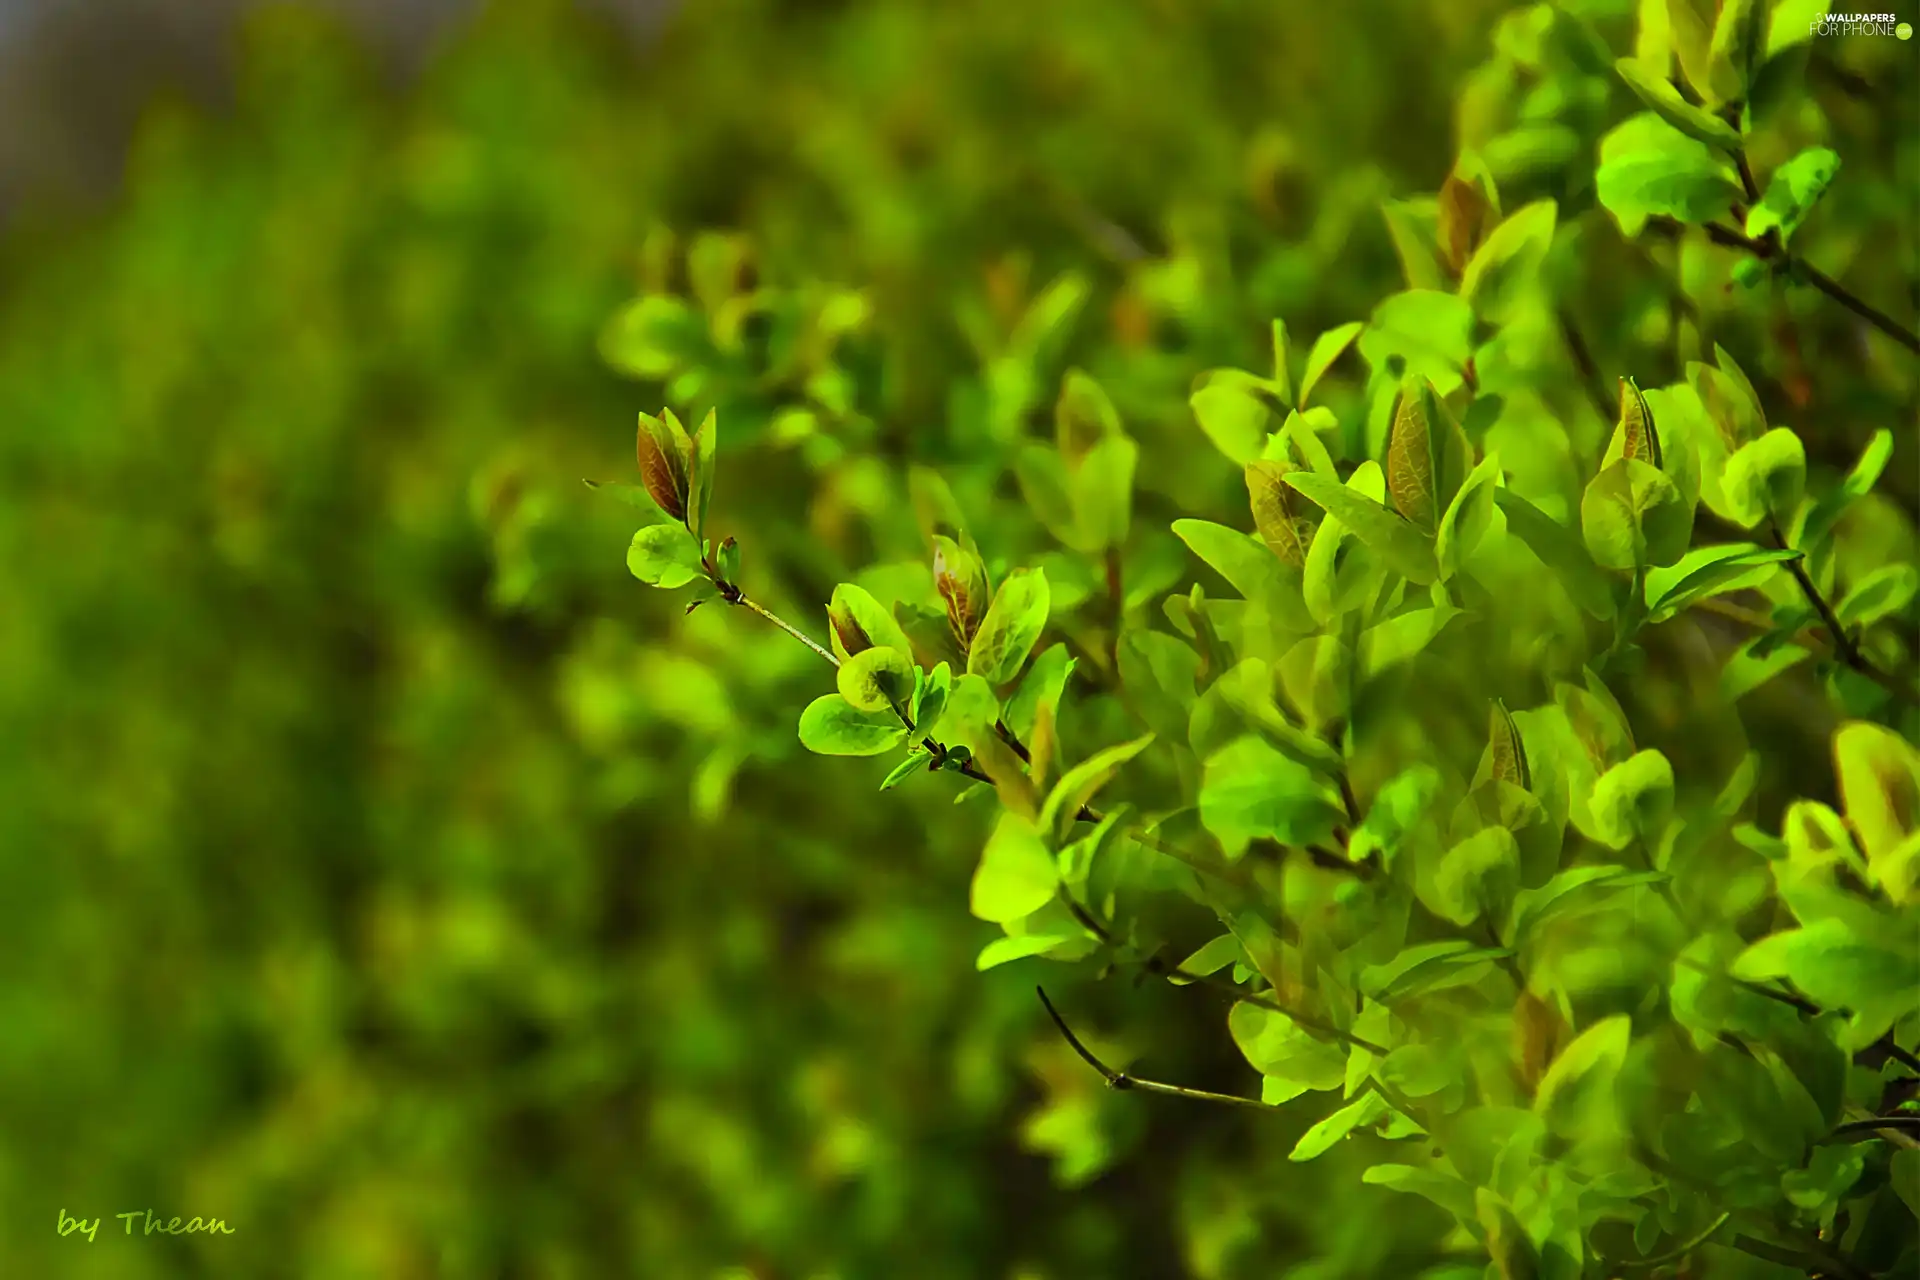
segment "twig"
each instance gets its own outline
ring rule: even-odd
[[[1855,1134],[1876,1135],[1883,1131],[1892,1132],[1920,1134],[1920,1115],[1876,1116],[1867,1120],[1848,1122],[1837,1126],[1825,1141],[1831,1142]]]
[[[1705,228],[1711,240],[1724,246],[1741,248],[1763,261],[1789,264],[1813,286],[1860,317],[1915,354],[1920,354],[1920,337],[1885,313],[1870,305],[1834,280],[1802,260],[1793,259],[1787,251],[1769,242],[1755,239],[1722,224],[1708,223]]]
[[[1920,705],[1920,696],[1868,661],[1847,633],[1831,607],[1812,581],[1800,559],[1785,561],[1786,567],[1832,637],[1835,651],[1845,665],[1912,705]],[[1769,530],[1776,547],[1785,551],[1789,548],[1777,521],[1770,519]]]
[[[1676,964],[1709,976],[1722,978],[1752,993],[1787,1005],[1809,1016],[1817,1017],[1827,1012],[1818,1005],[1796,994],[1782,991],[1751,981],[1732,977],[1701,963],[1677,956]],[[1866,1048],[1877,1049],[1920,1074],[1920,1057],[1898,1045],[1889,1030]]]
[[[1055,1008],[1042,988],[1036,987],[1036,992],[1050,1017],[1061,1034],[1076,1054],[1103,1076],[1109,1088],[1117,1090],[1134,1090],[1219,1104],[1258,1109],[1272,1113],[1278,1110],[1259,1100],[1163,1083],[1140,1078],[1109,1068],[1080,1041]]]
[[[765,619],[799,641],[836,668],[840,667],[840,661],[832,652],[819,644],[795,627],[748,597],[728,583],[722,590],[722,595],[731,603],[743,607]]]
[[[1731,1212],[1721,1213],[1707,1228],[1673,1249],[1661,1254],[1637,1260],[1620,1260],[1604,1259],[1605,1267],[1614,1270],[1646,1270],[1668,1265],[1683,1260],[1708,1242],[1732,1217]]]

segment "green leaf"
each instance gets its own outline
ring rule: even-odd
[[[1650,622],[1657,623],[1669,619],[1699,600],[1755,586],[1776,572],[1779,565],[1802,557],[1799,551],[1761,548],[1752,544],[1735,544],[1694,549],[1673,566],[1648,573],[1646,587]]]
[[[664,410],[660,419],[641,412],[636,439],[637,463],[644,487],[660,509],[674,520],[688,524],[691,470],[693,466],[692,445],[671,410]]]
[[[1580,607],[1592,616],[1604,620],[1612,616],[1614,608],[1609,580],[1596,564],[1581,538],[1552,519],[1512,489],[1503,487],[1494,492],[1494,500],[1507,519],[1509,531],[1524,542]]]
[[[1274,371],[1272,382],[1273,390],[1283,404],[1291,404],[1295,401],[1289,366],[1289,343],[1287,330],[1284,320],[1276,317],[1271,323],[1272,354]]]
[[[1260,536],[1270,550],[1284,563],[1296,569],[1303,569],[1314,530],[1316,510],[1305,503],[1298,492],[1284,483],[1283,477],[1290,468],[1283,461],[1257,460],[1245,466],[1244,477],[1249,493],[1251,511]]]
[[[1309,1092],[1339,1089],[1345,1077],[1346,1055],[1340,1048],[1308,1035],[1284,1014],[1256,1005],[1238,1001],[1229,1013],[1229,1029],[1234,1041],[1250,1064],[1264,1076],[1263,1101],[1276,1105]]]
[[[1289,1156],[1290,1161],[1302,1162],[1311,1160],[1323,1154],[1356,1129],[1376,1123],[1388,1114],[1389,1106],[1379,1093],[1369,1092],[1313,1126],[1302,1136]]]
[[[1074,933],[1051,932],[1004,937],[992,940],[981,951],[976,960],[976,969],[982,972],[1016,960],[1041,955],[1064,944],[1079,941],[1087,936],[1082,930]]]
[[[1606,894],[1636,885],[1666,878],[1661,873],[1644,871],[1635,872],[1616,865],[1585,865],[1560,871],[1538,888],[1519,890],[1514,899],[1502,940],[1510,947],[1524,947],[1538,930],[1557,916],[1591,904]]]
[[[929,757],[923,750],[915,749],[892,769],[883,780],[879,789],[883,791],[891,790],[915,774],[928,771]]]
[[[914,666],[902,651],[886,646],[879,646],[858,653],[840,665],[836,678],[840,694],[849,704],[862,711],[891,712],[895,706],[903,706],[912,693],[914,681]]]
[[[1434,871],[1430,906],[1441,917],[1461,926],[1469,925],[1484,914],[1494,918],[1504,913],[1520,886],[1520,852],[1514,834],[1505,827],[1488,827],[1449,848]]]
[[[1525,791],[1532,788],[1531,772],[1522,737],[1514,720],[1503,701],[1496,699],[1490,711],[1488,752],[1490,758],[1489,779],[1511,783]]]
[[[1299,763],[1280,753],[1258,737],[1244,736],[1214,754],[1206,762],[1199,800],[1201,819],[1231,859],[1239,858],[1254,838],[1269,838],[1296,847],[1325,841],[1343,814],[1338,794]]]
[[[928,736],[936,732],[943,717],[954,684],[949,663],[938,663],[931,673],[915,680],[915,690],[909,710],[909,715],[920,734]]]
[[[1840,166],[1839,155],[1828,148],[1816,147],[1801,151],[1774,171],[1760,202],[1749,211],[1745,229],[1748,236],[1758,239],[1776,230],[1782,245],[1786,243],[1805,220],[1838,173]]]
[[[1411,1043],[1394,1048],[1374,1070],[1379,1079],[1411,1098],[1428,1097],[1455,1082],[1461,1073],[1459,1063],[1450,1059],[1429,1044]]]
[[[1722,0],[1714,26],[1707,69],[1709,96],[1716,103],[1739,103],[1744,101],[1766,52],[1770,4],[1763,0]]]
[[[1067,372],[1055,410],[1057,449],[1069,467],[1078,467],[1091,451],[1107,440],[1121,436],[1122,429],[1118,415],[1111,401],[1100,385],[1077,368]]]
[[[1749,982],[1784,976],[1803,994],[1826,1009],[1849,1008],[1855,1012],[1845,1032],[1846,1047],[1857,1051],[1877,1038],[1898,1020],[1913,1013],[1915,991],[1920,989],[1920,954],[1906,938],[1894,946],[1885,945],[1890,939],[1863,936],[1848,919],[1832,917],[1817,920],[1803,928],[1767,936],[1746,949],[1729,968],[1730,976]]]
[[[1079,524],[1073,492],[1072,478],[1064,461],[1055,449],[1035,443],[1027,443],[1014,458],[1014,470],[1022,495],[1030,509],[1052,536],[1068,547],[1083,551],[1092,549]]]
[[[1214,686],[1224,701],[1244,718],[1250,726],[1282,754],[1311,769],[1330,775],[1342,768],[1342,756],[1327,743],[1288,720],[1280,711],[1274,697],[1273,671],[1269,664],[1259,659],[1245,659],[1219,677]]]
[[[685,526],[676,523],[651,525],[643,528],[634,535],[627,556],[627,564],[633,575],[641,581],[665,589],[675,589],[704,576],[700,548]]]
[[[1417,526],[1381,504],[1334,480],[1309,472],[1295,472],[1286,474],[1283,480],[1334,517],[1392,569],[1416,585],[1431,584],[1439,573],[1432,542]]]
[[[1389,493],[1398,512],[1428,536],[1436,531],[1439,518],[1464,479],[1469,451],[1464,434],[1424,379],[1409,379],[1404,383],[1393,422],[1385,469]]]
[[[1364,322],[1355,321],[1338,326],[1319,335],[1309,351],[1296,402],[1302,410],[1308,405],[1313,391],[1331,367],[1357,339],[1365,327]]]
[[[1847,722],[1834,736],[1832,749],[1836,775],[1847,817],[1868,860],[1874,878],[1898,905],[1920,900],[1920,884],[1915,884],[1914,837],[1920,830],[1920,751],[1896,732],[1868,721]]]
[[[1132,494],[1139,449],[1134,441],[1122,435],[1113,435],[1102,440],[1086,454],[1072,478],[1072,488],[1077,527],[1085,540],[1086,549],[1095,550],[1119,546],[1125,542],[1129,533]]]
[[[1388,200],[1380,206],[1410,289],[1440,291],[1448,286],[1448,274],[1438,239],[1439,202],[1431,199]]]
[[[1693,514],[1671,479],[1647,462],[1624,457],[1602,469],[1584,491],[1581,508],[1583,540],[1595,563],[1605,568],[1624,570],[1670,564],[1684,555],[1692,530]]]
[[[1615,69],[1646,105],[1666,123],[1691,138],[1731,153],[1738,151],[1742,145],[1739,133],[1724,121],[1704,110],[1688,103],[1669,81],[1634,58],[1621,58],[1615,62]]]
[[[1049,604],[1046,577],[1041,569],[1015,570],[1004,580],[973,639],[968,658],[968,671],[996,686],[1010,682],[1020,671],[1046,624]]]
[[[1260,542],[1245,534],[1222,525],[1194,519],[1183,519],[1172,522],[1172,531],[1204,562],[1212,568],[1246,599],[1255,599],[1278,579],[1279,567],[1274,555]]]
[[[1658,750],[1643,750],[1605,772],[1596,780],[1590,801],[1595,838],[1615,849],[1622,849],[1637,836],[1652,838],[1672,808],[1675,778],[1669,760]]]
[[[1790,521],[1803,497],[1806,467],[1804,447],[1798,435],[1787,428],[1775,428],[1742,447],[1728,459],[1721,482],[1731,519],[1748,528],[1771,516],[1784,525]]]
[[[1395,1164],[1375,1164],[1363,1169],[1361,1176],[1362,1182],[1424,1197],[1464,1222],[1475,1220],[1474,1188],[1462,1179],[1437,1169]],[[1482,1269],[1478,1263],[1463,1271],[1457,1280],[1481,1280]],[[1423,1273],[1423,1280],[1427,1277],[1439,1278],[1430,1273]]]
[[[1269,429],[1270,410],[1261,400],[1241,387],[1215,382],[1195,391],[1188,402],[1202,429],[1218,450],[1237,465],[1243,467],[1259,457]]]
[[[1175,985],[1186,985],[1195,977],[1206,977],[1233,963],[1250,966],[1244,947],[1236,935],[1228,932],[1205,944],[1180,963],[1177,968],[1188,977],[1170,975],[1168,980]]]
[[[1802,547],[1815,548],[1850,506],[1871,491],[1891,457],[1893,444],[1891,431],[1882,428],[1877,430],[1854,467],[1839,488],[1821,498],[1809,511],[1796,543]]]
[[[1127,632],[1118,649],[1118,663],[1122,683],[1130,692],[1140,718],[1162,736],[1177,739],[1182,735],[1193,707],[1200,664],[1199,655],[1181,639],[1162,633],[1141,629]]]
[[[1675,131],[1657,116],[1649,113],[1626,120],[1601,141],[1601,164],[1594,176],[1599,202],[1614,216],[1626,236],[1637,236],[1649,217],[1663,216],[1698,225],[1725,215],[1742,193],[1735,172],[1709,147]]]
[[[905,655],[914,652],[905,633],[894,617],[865,589],[849,582],[835,586],[829,605],[829,641],[834,653],[842,662],[870,648],[886,647]]]
[[[1409,834],[1416,830],[1439,793],[1442,782],[1439,772],[1428,765],[1415,765],[1401,772],[1380,789],[1368,806],[1365,818],[1351,840],[1349,854],[1354,861],[1362,861],[1376,850],[1380,851],[1389,865]]]
[[[1591,1116],[1613,1104],[1613,1092],[1627,1054],[1631,1033],[1631,1019],[1624,1014],[1602,1019],[1580,1034],[1560,1053],[1540,1081],[1534,1099],[1534,1110],[1556,1134],[1576,1133]]]
[[[1148,734],[1134,740],[1105,748],[1064,773],[1047,797],[1041,812],[1038,826],[1042,835],[1058,842],[1071,829],[1081,809],[1128,762],[1154,742],[1154,735]]]
[[[1376,369],[1391,370],[1390,363],[1396,355],[1403,364],[1398,378],[1431,381],[1438,395],[1448,395],[1463,385],[1463,369],[1471,353],[1475,317],[1473,309],[1463,298],[1435,289],[1416,289],[1386,297],[1378,306],[1357,341],[1361,353]]]
[[[1472,471],[1452,499],[1440,521],[1435,547],[1440,576],[1443,581],[1457,574],[1479,544],[1491,522],[1496,491],[1502,474],[1497,454],[1490,453]]]
[[[711,409],[692,438],[689,480],[692,492],[689,511],[689,526],[696,537],[704,536],[715,476],[717,451],[717,412]],[[731,575],[725,575],[725,580],[732,581]]]
[[[1056,860],[1032,825],[1013,812],[1003,812],[983,852],[971,884],[970,909],[974,916],[995,924],[1023,918],[1051,900],[1060,882]]]
[[[1457,939],[1413,946],[1403,951],[1391,961],[1363,969],[1359,976],[1360,990],[1370,998],[1389,1005],[1413,996],[1470,984],[1479,980],[1495,961],[1512,954],[1504,949],[1474,947],[1468,942]]]
[[[668,295],[651,293],[632,302],[614,315],[600,334],[599,348],[603,358],[618,372],[650,381],[664,381],[705,354],[709,344],[705,322],[684,300]]]
[[[1031,738],[1040,709],[1044,706],[1057,713],[1068,680],[1076,665],[1064,644],[1054,644],[1035,658],[1006,707],[1005,720],[1014,733],[1024,741]]]
[[[1528,204],[1503,221],[1472,256],[1463,273],[1460,295],[1481,317],[1496,325],[1509,320],[1525,291],[1533,286],[1553,240],[1558,208],[1552,199]]]
[[[803,711],[799,724],[799,737],[804,747],[817,754],[847,756],[868,756],[881,754],[898,746],[906,737],[906,730],[894,713],[865,711],[855,707],[839,694],[829,694],[816,699]]]
[[[1359,668],[1364,679],[1371,679],[1397,664],[1412,659],[1431,644],[1452,620],[1462,615],[1463,611],[1450,605],[1438,605],[1428,608],[1411,610],[1380,622],[1361,633],[1358,650]]]

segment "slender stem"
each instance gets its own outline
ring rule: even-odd
[[[1592,405],[1603,422],[1612,421],[1617,415],[1617,404],[1611,402],[1606,390],[1604,378],[1586,342],[1569,311],[1562,307],[1557,314],[1564,343],[1582,379],[1582,385]]]
[[[1873,1276],[1848,1259],[1816,1241],[1809,1241],[1804,1248],[1791,1248],[1775,1245],[1744,1235],[1736,1235],[1731,1246],[1742,1252],[1787,1266],[1799,1268],[1807,1274],[1824,1276],[1832,1280],[1874,1280]]]
[[[1865,1120],[1849,1122],[1837,1126],[1828,1137],[1827,1141],[1833,1141],[1849,1135],[1877,1135],[1882,1132],[1907,1133],[1920,1133],[1920,1115],[1906,1115],[1878,1116]]]
[[[838,668],[841,662],[830,650],[817,643],[800,630],[734,588],[729,598],[731,603],[744,607],[768,621],[805,645],[819,656]]]
[[[1615,1270],[1647,1270],[1682,1261],[1709,1241],[1732,1217],[1731,1212],[1721,1213],[1707,1228],[1673,1249],[1661,1254],[1637,1260],[1622,1261],[1606,1260],[1606,1267]]]
[[[1790,1006],[1807,1015],[1816,1017],[1825,1012],[1820,1006],[1798,995],[1778,990],[1759,983],[1732,977],[1701,963],[1677,956],[1675,963],[1708,976],[1723,978],[1752,993]],[[1898,1045],[1889,1030],[1867,1048],[1876,1048],[1920,1074],[1920,1057]]]
[[[1117,1090],[1135,1090],[1219,1104],[1258,1109],[1270,1112],[1278,1110],[1259,1100],[1158,1082],[1135,1077],[1108,1067],[1080,1041],[1053,1005],[1042,988],[1036,987],[1036,991],[1048,1014],[1063,1037],[1076,1054],[1103,1076],[1110,1088]]]
[[[1920,355],[1920,337],[1885,313],[1872,306],[1803,260],[1795,260],[1784,250],[1769,242],[1755,239],[1722,224],[1708,223],[1705,228],[1711,240],[1725,246],[1742,248],[1763,261],[1791,263],[1810,284],[1863,319],[1912,352]]]
[[[1878,668],[1865,658],[1839,621],[1834,611],[1812,581],[1800,559],[1785,561],[1785,566],[1796,581],[1802,593],[1818,614],[1832,638],[1835,652],[1845,665],[1912,705],[1920,705],[1920,696]],[[1777,520],[1770,520],[1770,533],[1776,546],[1784,550],[1789,548]]]

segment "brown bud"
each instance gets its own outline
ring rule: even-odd
[[[967,650],[990,602],[990,593],[984,566],[977,555],[944,536],[936,536],[933,569],[936,585],[946,604],[949,625],[963,652]]]
[[[684,522],[687,518],[689,485],[685,459],[667,425],[650,415],[642,414],[637,435],[637,458],[643,485],[658,506],[672,518]]]

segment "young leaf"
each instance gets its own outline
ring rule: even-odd
[[[1835,617],[1844,627],[1863,627],[1904,611],[1920,590],[1920,570],[1913,565],[1896,563],[1882,566],[1861,578],[1834,607]]]
[[[1650,624],[1665,621],[1701,599],[1755,586],[1773,574],[1781,563],[1802,558],[1799,551],[1760,548],[1749,543],[1696,549],[1670,568],[1649,572],[1646,587]]]
[[[1079,370],[1068,370],[1055,409],[1057,449],[1060,455],[1070,468],[1077,467],[1090,451],[1102,442],[1121,433],[1120,421],[1111,401],[1098,383]]]
[[[1595,838],[1615,849],[1622,849],[1637,836],[1652,837],[1673,806],[1674,776],[1670,761],[1658,750],[1644,750],[1603,773],[1594,784],[1590,804]]]
[[[1413,290],[1444,290],[1449,282],[1444,253],[1438,242],[1438,201],[1430,200],[1389,200],[1382,204],[1382,212],[1401,262],[1409,288]]]
[[[1450,394],[1464,384],[1463,370],[1471,353],[1475,316],[1471,305],[1453,294],[1429,289],[1414,289],[1382,299],[1357,341],[1360,352],[1376,370],[1387,369],[1396,356],[1404,363],[1403,381],[1431,381],[1438,395]]]
[[[1601,142],[1601,162],[1594,178],[1599,202],[1614,216],[1626,236],[1637,236],[1651,216],[1671,217],[1685,223],[1701,224],[1726,214],[1743,193],[1734,170],[1709,147],[1676,132],[1658,117],[1650,113],[1630,118],[1607,135]]]
[[[1796,541],[1798,546],[1815,548],[1851,505],[1868,494],[1878,480],[1891,456],[1893,444],[1891,432],[1881,427],[1875,433],[1854,467],[1839,488],[1823,496],[1808,512]]]
[[[1016,814],[1005,811],[1000,818],[984,850],[971,884],[969,905],[973,916],[996,924],[1023,918],[1052,900],[1059,882],[1058,866],[1034,827]]]
[[[1139,450],[1135,441],[1123,435],[1114,434],[1103,439],[1086,454],[1072,477],[1072,489],[1077,528],[1082,532],[1088,550],[1118,547],[1125,543],[1129,532],[1133,485]]]
[[[1267,546],[1282,562],[1297,569],[1304,567],[1308,544],[1313,532],[1312,509],[1297,492],[1282,481],[1289,468],[1282,462],[1258,460],[1247,465],[1244,472],[1255,524]]]
[[[1309,351],[1299,389],[1296,404],[1301,410],[1306,407],[1314,390],[1330,368],[1360,335],[1366,325],[1356,320],[1319,334]]]
[[[866,590],[854,584],[842,583],[835,587],[828,607],[829,621],[829,641],[835,654],[843,662],[876,646],[890,648],[905,656],[913,652],[905,633],[893,616]]]
[[[716,411],[710,410],[692,439],[690,447],[689,480],[692,491],[687,523],[696,538],[703,536],[714,483],[717,448]],[[732,581],[731,575],[723,575],[724,580]]]
[[[1499,224],[1466,266],[1459,294],[1481,317],[1496,325],[1510,319],[1523,292],[1534,283],[1553,240],[1558,208],[1552,199],[1530,203]]]
[[[1295,400],[1289,366],[1289,346],[1286,325],[1282,319],[1275,318],[1271,324],[1273,364],[1274,370],[1272,387],[1282,404],[1293,404]]]
[[[1076,665],[1064,644],[1054,644],[1033,660],[1020,684],[1005,708],[1005,721],[1016,735],[1024,740],[1031,737],[1041,707],[1051,707],[1056,715],[1068,680]]]
[[[1495,780],[1509,782],[1525,790],[1532,788],[1531,773],[1523,740],[1511,714],[1501,700],[1496,699],[1490,714],[1489,741],[1490,763],[1490,777]]]
[[[1201,520],[1183,519],[1172,522],[1172,531],[1204,562],[1212,568],[1246,599],[1254,599],[1269,587],[1279,573],[1275,557],[1261,542],[1225,526]]]
[[[685,523],[688,515],[689,482],[688,475],[691,459],[691,446],[669,412],[667,422],[641,412],[636,440],[637,460],[643,485],[660,509],[673,519]]]
[[[1722,476],[1722,489],[1732,520],[1750,528],[1770,516],[1786,525],[1793,517],[1803,497],[1806,467],[1804,447],[1796,433],[1786,428],[1775,428],[1735,452],[1728,460]]]
[[[1759,240],[1771,232],[1778,232],[1780,243],[1785,244],[1805,220],[1838,173],[1840,162],[1838,154],[1829,148],[1817,147],[1804,150],[1777,168],[1770,178],[1763,198],[1749,212],[1745,229],[1748,236]]]
[[[985,567],[978,554],[943,535],[936,535],[933,570],[936,586],[946,605],[949,627],[962,652],[968,651],[989,608],[990,590]]]
[[[1323,1154],[1356,1129],[1376,1123],[1388,1114],[1389,1106],[1379,1093],[1370,1091],[1361,1097],[1310,1128],[1301,1138],[1289,1156],[1289,1160],[1299,1162],[1311,1160]]]
[[[636,578],[651,585],[666,589],[678,588],[704,575],[700,548],[684,525],[663,523],[642,528],[633,537],[627,557],[628,567]]]
[[[1456,165],[1455,171],[1449,173],[1438,194],[1436,241],[1442,257],[1452,275],[1459,276],[1499,219],[1497,206],[1483,181],[1463,176]]]
[[[892,712],[861,711],[837,693],[818,697],[803,711],[799,724],[799,739],[808,750],[825,755],[860,756],[878,755],[897,747],[905,738],[906,730]]]
[[[1615,64],[1615,69],[1645,104],[1665,122],[1689,137],[1731,153],[1740,150],[1741,140],[1737,131],[1721,119],[1698,107],[1689,104],[1665,78],[1653,72],[1635,58],[1621,58]]]
[[[1713,30],[1707,69],[1709,96],[1714,103],[1744,103],[1766,51],[1770,5],[1763,0],[1722,0]]]
[[[1622,377],[1619,381],[1619,414],[1616,430],[1616,439],[1619,446],[1619,457],[1644,461],[1657,469],[1665,470],[1664,456],[1658,429],[1644,396],[1632,379]]]
[[[1552,519],[1509,487],[1494,491],[1494,500],[1506,517],[1509,531],[1519,538],[1556,577],[1576,603],[1593,617],[1604,620],[1613,616],[1613,604],[1609,581],[1596,565],[1581,538]]]
[[[1307,845],[1325,840],[1342,814],[1338,794],[1298,763],[1270,747],[1259,738],[1246,735],[1207,759],[1199,800],[1201,819],[1231,860],[1241,856],[1252,839],[1265,837],[1290,845]]]
[[[1048,795],[1041,812],[1038,827],[1043,837],[1057,843],[1062,840],[1073,825],[1081,808],[1129,761],[1153,743],[1155,735],[1149,734],[1140,738],[1103,749],[1066,772]]]
[[[1015,476],[1026,504],[1051,535],[1067,547],[1082,551],[1095,549],[1082,534],[1076,513],[1071,476],[1063,459],[1056,449],[1029,442],[1014,458]]]
[[[1615,1085],[1626,1059],[1631,1033],[1631,1019],[1625,1014],[1604,1018],[1577,1036],[1555,1060],[1541,1081],[1534,1100],[1534,1110],[1556,1133],[1574,1133],[1587,1117],[1612,1104]]]
[[[1691,535],[1693,512],[1685,503],[1673,481],[1649,463],[1625,457],[1603,469],[1586,488],[1581,505],[1582,530],[1585,544],[1595,563],[1608,569],[1625,570],[1675,563],[1684,553]]]
[[[905,653],[892,647],[880,646],[864,650],[843,662],[837,672],[837,688],[847,702],[862,711],[891,712],[895,706],[904,706],[912,692],[915,669]]]
[[[1888,727],[1855,720],[1842,726],[1834,735],[1832,749],[1835,770],[1847,818],[1872,866],[1891,855],[1920,828],[1920,751]]]
[[[1267,436],[1270,411],[1261,400],[1240,387],[1214,382],[1193,393],[1189,403],[1201,428],[1219,451],[1242,468],[1260,456],[1262,445]]]
[[[886,775],[880,786],[880,791],[886,791],[894,788],[916,773],[927,771],[929,757],[925,751],[915,748]]]
[[[1389,567],[1416,585],[1428,585],[1439,576],[1432,543],[1415,524],[1347,486],[1314,473],[1296,472],[1286,474],[1283,480],[1334,517],[1380,557]]]
[[[1494,501],[1501,472],[1497,454],[1491,453],[1476,466],[1456,493],[1441,519],[1435,545],[1435,552],[1442,580],[1459,572],[1480,542],[1491,522]]]
[[[1484,915],[1498,919],[1520,888],[1520,852],[1514,833],[1501,826],[1487,827],[1449,848],[1434,871],[1429,905],[1439,916],[1464,927]]]
[[[1045,626],[1048,614],[1048,591],[1044,570],[1024,569],[1011,573],[999,589],[972,639],[968,657],[968,671],[997,686],[1012,680],[1020,671]]]
[[[1229,1032],[1248,1063],[1263,1075],[1263,1101],[1276,1105],[1311,1091],[1339,1089],[1345,1074],[1346,1056],[1341,1049],[1309,1035],[1285,1015],[1262,1006],[1237,1001],[1229,1012]]]

